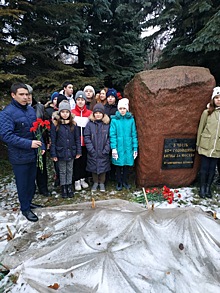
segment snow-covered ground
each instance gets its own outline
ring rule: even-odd
[[[219,194],[215,192],[212,199],[200,199],[196,192],[196,188],[179,188],[171,205],[167,201],[161,202],[149,202],[149,206],[139,204],[119,199],[121,194],[112,190],[106,193],[106,200],[99,200],[99,194],[93,195],[88,192],[81,192],[84,196],[83,203],[71,202],[67,205],[50,206],[50,202],[45,198],[45,208],[36,210],[40,220],[36,223],[28,222],[19,212],[15,185],[12,181],[3,183],[0,189],[0,262],[2,271],[8,267],[11,271],[0,283],[0,292],[24,292],[29,293],[42,292],[51,292],[58,287],[58,292],[99,292],[106,293],[153,292],[157,293],[174,292],[178,293],[201,292],[211,293],[218,292],[220,285],[220,227],[219,223],[220,213]],[[143,194],[142,189],[131,191],[128,197],[129,201]],[[92,204],[92,196],[96,197],[95,208]],[[59,195],[54,192],[54,197],[58,199]]]

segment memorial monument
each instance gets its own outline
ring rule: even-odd
[[[215,80],[208,69],[203,67],[180,66],[176,66],[171,68],[144,71],[139,73],[126,85],[124,93],[126,98],[130,99],[130,111],[134,114],[137,126],[139,145],[139,155],[136,164],[136,182],[138,186],[157,186],[168,185],[169,187],[188,186],[194,181],[198,173],[199,167],[199,157],[197,153],[195,144],[198,126],[201,114],[206,107],[211,98],[213,87],[215,87]]]

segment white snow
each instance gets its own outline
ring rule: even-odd
[[[185,293],[218,292],[220,285],[220,231],[219,220],[215,220],[212,214],[205,211],[215,212],[217,217],[220,218],[220,208],[210,200],[197,201],[192,188],[180,188],[178,193],[182,195],[179,199],[176,194],[172,205],[166,202],[154,203],[154,210],[148,209],[143,205],[118,199],[96,201],[96,208],[92,208],[91,202],[39,209],[35,211],[39,217],[39,221],[35,223],[28,222],[18,211],[10,212],[4,210],[0,212],[0,241],[1,263],[10,268],[10,272],[0,283],[0,287],[4,288],[3,293],[14,292],[34,293],[55,292],[47,286],[59,285],[58,292],[90,292],[113,293],[147,292],[164,293],[168,292]],[[7,225],[15,236],[13,240],[7,241],[6,236],[8,232]],[[18,278],[15,284],[10,281],[10,275]],[[214,196],[218,200],[218,193]],[[137,195],[142,192],[138,190]]]

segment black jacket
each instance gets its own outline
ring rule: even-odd
[[[117,110],[117,105],[115,104],[113,105],[109,105],[108,103],[104,105],[105,113],[106,114],[111,118],[110,116],[112,115],[116,115],[115,114]]]

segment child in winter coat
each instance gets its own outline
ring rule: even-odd
[[[89,118],[90,121],[87,124],[84,133],[85,142],[87,150],[87,165],[86,170],[92,173],[93,181],[92,191],[96,191],[99,185],[101,192],[105,192],[105,187],[104,183],[105,183],[106,172],[110,170],[110,160],[109,155],[110,151],[109,132],[109,124],[110,120],[108,116],[104,112],[104,107],[100,102],[94,106],[93,111]]]
[[[88,177],[88,172],[86,172],[87,154],[87,152],[84,140],[84,130],[89,120],[89,118],[88,118],[92,112],[86,108],[86,103],[87,101],[85,93],[82,91],[78,91],[75,96],[76,106],[74,110],[71,112],[75,115],[74,120],[76,122],[80,129],[80,137],[81,143],[82,155],[76,162],[75,160],[74,168],[75,190],[79,191],[83,188],[88,188],[89,186],[87,182],[85,180],[86,177]]]
[[[95,89],[92,87],[94,86],[88,85],[86,86],[85,86],[83,91],[84,91],[86,98],[86,105],[87,109],[91,110],[92,111],[95,104],[96,104],[95,93]]]
[[[53,122],[51,126],[51,150],[50,150],[53,161],[58,161],[60,182],[62,193],[63,198],[69,197],[73,197],[74,193],[72,188],[73,166],[74,158],[78,159],[81,155],[80,133],[79,129],[74,120],[74,115],[71,114],[71,110],[69,102],[64,99],[59,105],[59,110],[54,117]]]
[[[220,87],[214,87],[213,92],[210,103],[208,109],[204,110],[201,116],[200,122],[197,135],[197,144],[198,152],[201,156],[200,179],[200,190],[199,194],[201,198],[206,198],[204,197],[212,198],[211,189],[211,185],[213,181],[215,175],[215,171],[218,159],[220,156]]]
[[[106,88],[102,88],[100,91],[100,92],[97,93],[95,97],[96,103],[100,103],[104,106],[107,102],[106,94],[108,90],[108,88],[104,87]]]
[[[114,88],[110,88],[110,90],[109,88],[106,94],[107,103],[104,105],[105,109],[105,114],[106,114],[110,117],[111,115],[115,115],[115,114],[117,110],[117,102],[118,98],[117,96],[117,92]]]
[[[138,144],[137,134],[135,122],[133,115],[129,111],[129,100],[126,98],[122,98],[118,103],[118,110],[115,115],[116,116],[111,116],[110,131],[110,141],[112,152],[112,162],[116,167],[116,177],[117,183],[116,190],[122,190],[123,185],[127,189],[131,188],[130,187],[127,180],[128,176],[128,166],[133,166],[135,160],[137,156]]]

